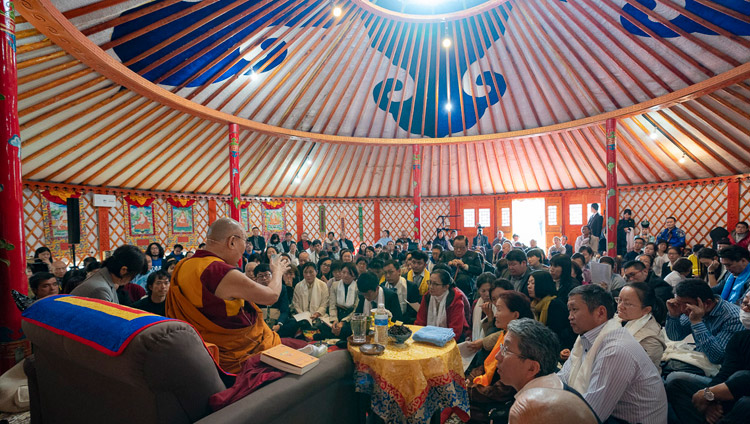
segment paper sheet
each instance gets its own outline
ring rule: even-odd
[[[470,342],[462,342],[457,345],[459,349],[460,354],[462,358],[463,366],[464,371],[466,371],[470,365],[472,361],[479,349],[473,348],[470,344]]]
[[[611,279],[612,275],[611,266],[608,264],[595,262],[593,261],[589,263],[591,271],[591,279],[593,284],[604,283],[608,285],[611,284]]]

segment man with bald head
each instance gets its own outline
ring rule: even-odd
[[[508,424],[538,424],[561,423],[594,424],[601,423],[582,398],[571,392],[565,390],[541,387],[529,389],[518,395],[510,410]]]
[[[208,228],[205,248],[197,251],[191,258],[179,261],[173,273],[171,285],[166,302],[166,316],[188,322],[196,328],[206,342],[214,344],[219,347],[219,365],[226,371],[236,373],[240,371],[244,362],[252,355],[279,344],[281,338],[264,323],[262,313],[256,304],[273,305],[281,294],[282,276],[289,268],[288,260],[280,257],[271,262],[272,280],[268,285],[259,284],[237,268],[245,248],[246,234],[239,222],[229,218],[220,218]]]
[[[62,279],[67,271],[67,267],[65,263],[60,260],[55,260],[52,264],[50,268],[52,273],[55,277],[57,279],[57,283],[60,284],[62,283]]]

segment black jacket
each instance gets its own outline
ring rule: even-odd
[[[380,287],[380,288],[384,293],[384,307],[392,313],[392,321],[402,321],[403,319],[400,303],[396,292],[391,290]],[[362,294],[358,294],[359,300],[355,313],[363,313],[364,305],[367,301]],[[374,306],[371,306],[372,310],[377,308],[377,301],[373,301]]]

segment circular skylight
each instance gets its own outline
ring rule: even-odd
[[[359,0],[360,3],[368,3],[382,9],[398,13],[413,15],[444,15],[471,9],[484,4],[492,2],[494,0]]]

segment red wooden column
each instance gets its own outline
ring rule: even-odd
[[[230,176],[230,217],[240,222],[240,191],[239,168],[239,149],[238,124],[230,123],[229,128]]]
[[[616,139],[615,135],[616,119],[608,119],[606,122],[606,148],[607,170],[606,207],[606,219],[605,224],[607,231],[606,235],[607,241],[607,256],[614,258],[617,256],[617,231],[618,209],[618,198],[616,148]]]
[[[21,331],[21,315],[9,291],[14,290],[24,294],[28,294],[28,285],[26,275],[23,211],[21,160],[21,143],[18,119],[17,102],[18,89],[15,56],[15,10],[12,1],[0,1],[0,170],[0,238],[0,373],[4,372],[29,353],[30,348]]]
[[[421,239],[421,147],[415,144],[413,148],[412,181],[414,209],[414,238],[416,243],[419,243]]]
[[[380,239],[381,235],[380,214],[380,201],[375,199],[374,204],[374,239],[372,240],[373,246],[376,241]]]
[[[727,182],[727,192],[728,196],[727,201],[727,229],[731,232],[740,220],[740,180],[736,179],[733,179]]]

